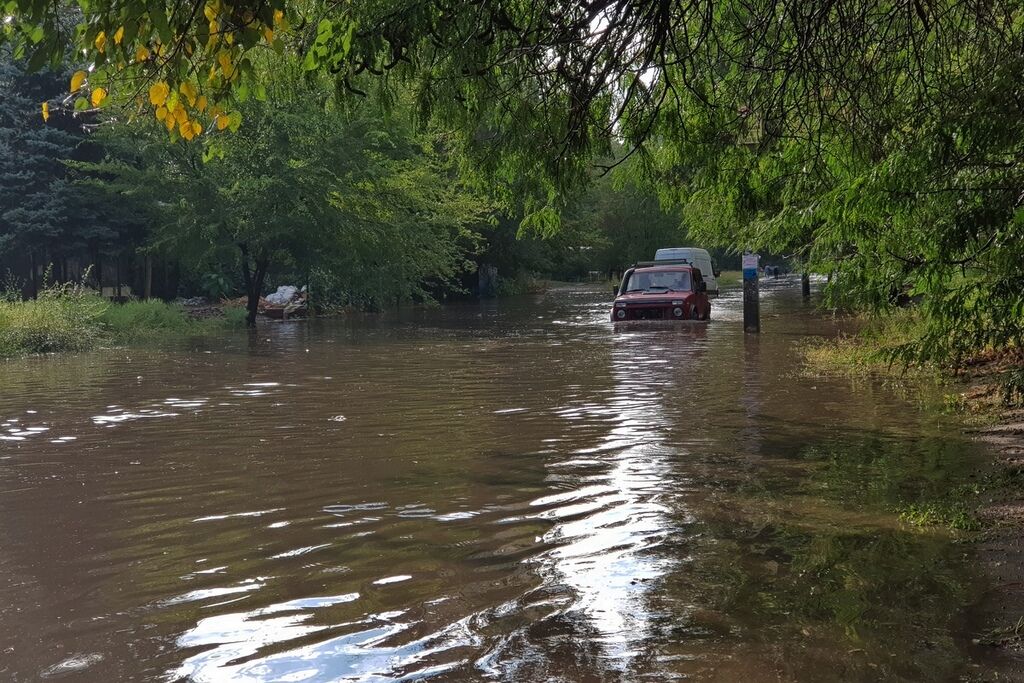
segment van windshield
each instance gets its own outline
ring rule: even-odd
[[[691,291],[691,276],[690,271],[679,271],[635,271],[631,273],[623,290],[627,292],[644,291]]]

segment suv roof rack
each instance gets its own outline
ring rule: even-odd
[[[692,265],[688,259],[669,259],[667,260],[641,261],[635,263],[632,267],[635,268],[669,265]]]

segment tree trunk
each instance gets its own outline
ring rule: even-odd
[[[115,260],[116,292],[116,296],[119,303],[122,295],[121,280],[121,255],[119,252]]]
[[[151,298],[152,292],[153,266],[151,254],[147,253],[145,255],[144,295],[144,299],[148,300]]]
[[[250,260],[248,247],[244,243],[239,245],[242,255],[242,261],[243,277],[246,289],[247,301],[247,308],[246,325],[251,328],[255,327],[260,297],[262,291],[266,273],[269,263],[269,258],[264,255],[256,255],[254,263],[254,267],[250,267]]]
[[[38,296],[38,291],[36,255],[35,249],[30,249],[30,272],[31,294],[31,298],[35,300]]]

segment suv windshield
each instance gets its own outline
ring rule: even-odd
[[[691,291],[691,277],[689,271],[669,271],[634,271],[630,275],[622,291]]]

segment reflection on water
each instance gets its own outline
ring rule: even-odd
[[[910,529],[898,521],[899,505],[941,498],[976,470],[977,453],[937,416],[911,408],[879,387],[799,378],[796,347],[807,335],[832,332],[790,289],[771,281],[763,292],[764,335],[743,336],[737,293],[719,298],[711,324],[612,330],[602,294],[577,287],[529,299],[462,305],[377,318],[269,325],[257,336],[193,342],[161,351],[106,352],[11,362],[0,370],[0,630],[8,636],[0,669],[2,680],[307,681],[474,680],[951,680],[965,669],[956,615],[977,590],[960,546],[942,532]]]

